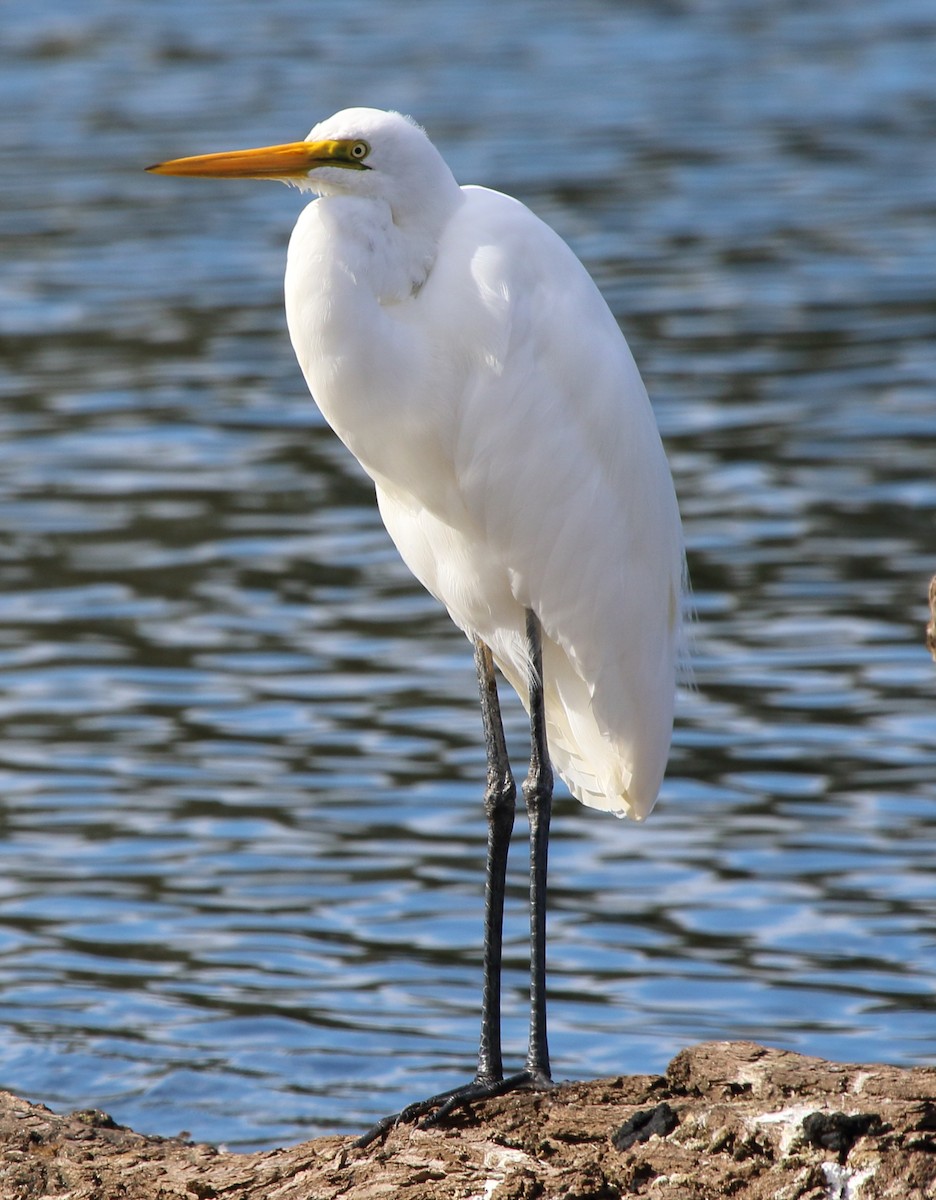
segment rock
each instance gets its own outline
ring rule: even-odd
[[[638,1142],[646,1142],[653,1136],[666,1137],[679,1123],[679,1118],[665,1100],[653,1108],[636,1113],[611,1135],[611,1143],[614,1148],[620,1151],[629,1149]]]
[[[400,1126],[365,1150],[354,1149],[352,1137],[325,1137],[282,1150],[240,1155],[187,1141],[141,1136],[94,1109],[63,1116],[0,1092],[0,1197],[4,1200],[116,1200],[394,1200],[477,1200],[615,1200],[643,1196],[655,1200],[932,1200],[936,1195],[936,1068],[841,1065],[744,1042],[702,1044],[678,1053],[664,1076],[635,1076],[565,1084],[551,1092],[514,1094],[492,1099],[427,1130]]]

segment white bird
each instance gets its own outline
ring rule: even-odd
[[[162,174],[281,179],[319,196],[302,211],[291,238],[284,283],[290,337],[308,386],[325,419],[371,477],[384,523],[408,567],[474,643],[488,760],[488,849],[481,1043],[475,1080],[388,1117],[359,1141],[363,1146],[401,1118],[436,1120],[459,1105],[523,1085],[550,1086],[545,993],[545,889],[552,778],[550,759],[575,796],[588,806],[643,820],[657,799],[671,740],[684,570],[681,526],[671,476],[645,388],[623,335],[592,279],[567,245],[521,202],[485,187],[461,186],[423,130],[401,114],[354,107],[323,121],[302,142],[174,160],[149,169]],[[513,824],[515,789],[505,748],[493,663],[517,691],[531,717],[532,757],[523,789],[531,825],[531,1023],[526,1070],[504,1077],[500,1041],[501,936],[507,851]]]

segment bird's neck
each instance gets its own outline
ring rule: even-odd
[[[434,264],[439,235],[430,229],[394,221],[390,205],[373,199],[332,196],[311,203],[301,214],[290,243],[285,284],[287,317],[292,344],[313,396],[327,421],[374,477],[380,472],[379,461],[390,440],[387,421],[402,435],[408,426],[400,411],[412,384],[413,364],[425,361],[414,342],[419,340],[420,323],[409,318],[422,302],[423,288]]]
[[[432,269],[443,230],[455,205],[421,205],[418,211],[409,210],[404,217],[384,200],[345,196],[331,196],[320,199],[316,206],[327,234],[327,244],[324,248],[327,265],[340,274],[350,274],[358,289],[366,289],[382,305],[390,305],[405,301],[418,294]]]

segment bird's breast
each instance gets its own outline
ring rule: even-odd
[[[347,261],[338,260],[333,253],[295,254],[291,249],[286,278],[286,306],[290,336],[309,389],[325,419],[371,477],[422,498],[425,503],[438,503],[438,493],[451,485],[444,468],[450,436],[445,399],[451,395],[451,387],[440,379],[443,356],[436,356],[422,326],[406,309],[420,302],[418,297],[390,305],[382,304]]]
[[[304,210],[290,243],[285,286],[288,325],[293,345],[310,390],[325,419],[375,481],[441,515],[450,509],[457,484],[455,465],[462,421],[486,342],[479,328],[484,315],[468,271],[442,250],[426,274],[426,251],[407,242],[405,246],[376,220],[349,231],[347,208],[339,221],[319,200]],[[387,261],[403,264],[404,295],[386,299],[377,283],[388,278]],[[373,244],[382,244],[383,266],[375,266]],[[413,289],[416,268],[424,273],[423,285]]]

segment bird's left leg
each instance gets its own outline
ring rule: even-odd
[[[503,926],[508,851],[514,822],[516,789],[508,758],[491,651],[480,638],[475,638],[475,655],[487,756],[487,780],[484,801],[488,824],[487,861],[485,889],[484,962],[481,1026],[476,1083],[496,1083],[503,1079],[501,1040],[501,989]]]
[[[484,802],[488,825],[486,874],[482,1008],[477,1073],[472,1081],[409,1106],[400,1113],[383,1118],[355,1143],[358,1148],[364,1148],[398,1123],[425,1118],[429,1124],[461,1105],[508,1090],[514,1084],[504,1081],[501,1044],[501,980],[504,907],[508,850],[514,823],[516,788],[509,764],[491,650],[477,637],[474,646],[487,758],[487,779]]]
[[[547,861],[553,782],[547,743],[542,658],[542,630],[536,613],[526,610],[526,637],[531,670],[529,697],[531,733],[531,765],[523,787],[530,827],[530,929],[531,933],[530,1036],[525,1069],[505,1078],[502,1073],[500,1043],[500,984],[502,928],[507,851],[513,823],[515,789],[507,757],[490,651],[481,641],[476,642],[476,656],[488,759],[488,782],[484,801],[489,823],[485,934],[485,965],[481,1041],[477,1074],[472,1082],[411,1105],[400,1113],[383,1119],[354,1144],[363,1149],[398,1123],[422,1119],[422,1126],[431,1125],[469,1103],[526,1087],[545,1089],[552,1086],[546,1027],[546,907]]]
[[[526,610],[526,638],[530,664],[529,703],[531,739],[530,768],[523,787],[529,822],[530,854],[530,1022],[528,1052],[525,1069],[508,1077],[485,1080],[480,1072],[473,1083],[453,1091],[424,1123],[433,1123],[472,1100],[487,1098],[526,1087],[544,1090],[552,1086],[547,1034],[546,959],[547,862],[553,788],[553,774],[548,752],[542,658],[542,629],[538,618],[532,610]]]
[[[529,1045],[525,1069],[505,1078],[500,1069],[499,1003],[501,930],[507,842],[513,821],[513,782],[507,762],[490,652],[479,642],[476,652],[488,751],[488,790],[485,797],[489,818],[488,896],[485,947],[485,992],[478,1074],[472,1082],[405,1109],[398,1120],[423,1119],[422,1125],[431,1125],[469,1103],[529,1087],[542,1090],[552,1087],[546,1023],[546,931],[547,861],[553,785],[553,776],[547,744],[542,657],[542,630],[536,613],[526,610],[526,636],[530,664],[529,701],[531,736],[530,769],[523,786],[529,821],[530,845],[530,1022]],[[497,859],[496,821],[505,819],[504,794],[509,795],[509,822],[503,847],[503,861]],[[489,724],[491,713],[485,706],[486,683],[493,692],[497,736]],[[374,1130],[357,1143],[365,1145],[379,1134]],[[497,896],[492,910],[491,881],[496,880]],[[493,1036],[495,1007],[497,1020],[496,1042]]]

